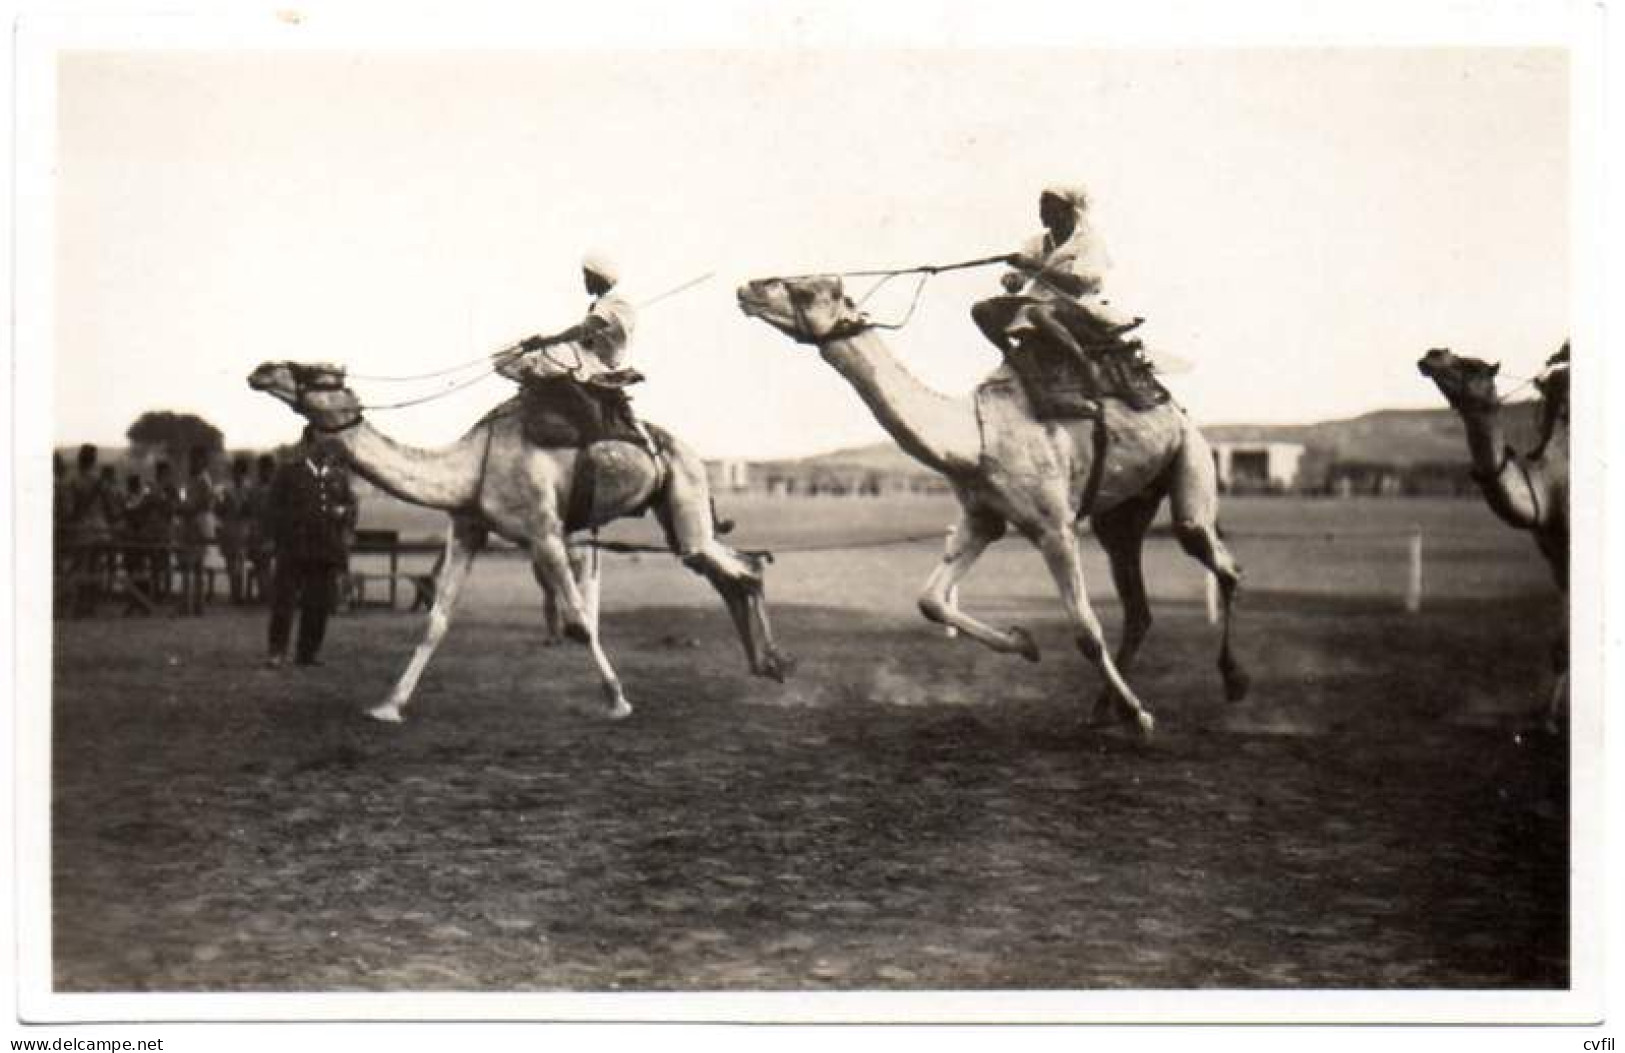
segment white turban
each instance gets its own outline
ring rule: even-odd
[[[1088,197],[1086,189],[1080,184],[1052,184],[1043,189],[1042,194],[1053,197],[1081,213],[1088,209]]]
[[[613,286],[619,281],[619,269],[613,260],[605,254],[598,252],[590,252],[583,256],[581,263],[582,269],[597,275]]]

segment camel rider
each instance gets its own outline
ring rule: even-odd
[[[541,392],[556,411],[575,421],[578,428],[587,435],[601,434],[604,428],[637,434],[652,453],[656,447],[646,428],[636,419],[624,389],[645,379],[629,365],[628,345],[636,324],[636,311],[632,303],[617,291],[619,270],[609,258],[597,253],[584,256],[581,267],[585,289],[593,298],[585,317],[577,324],[555,334],[530,336],[498,357],[497,372],[529,391]],[[570,383],[571,378],[585,388]]]
[[[627,367],[629,342],[636,325],[636,311],[632,303],[616,290],[620,272],[612,260],[594,252],[584,257],[581,264],[585,289],[593,299],[582,322],[549,336],[536,335],[527,338],[506,354],[497,368],[500,375],[517,381],[574,372],[581,380],[619,387],[642,378]],[[568,353],[551,353],[553,347],[569,346]]]
[[[1013,333],[1024,328],[1037,329],[1052,343],[1075,356],[1087,382],[1098,383],[1097,367],[1074,333],[1074,326],[1096,331],[1096,336],[1119,342],[1127,350],[1139,350],[1138,342],[1122,342],[1122,337],[1142,320],[1121,315],[1102,295],[1103,279],[1110,266],[1110,258],[1089,220],[1087,194],[1082,187],[1058,185],[1045,188],[1039,198],[1039,214],[1045,230],[1029,240],[1009,260],[1012,269],[1000,278],[1009,295],[980,302],[973,306],[972,318],[990,341],[1007,354]]]

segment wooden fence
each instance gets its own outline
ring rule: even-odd
[[[115,540],[111,541],[58,543],[54,553],[54,610],[57,616],[86,617],[98,613],[103,603],[123,604],[123,614],[155,615],[172,606],[177,614],[233,597],[228,581],[229,566],[217,543],[191,547],[174,543]],[[420,567],[407,566],[406,558],[438,555],[444,547],[438,542],[403,541],[395,530],[360,530],[350,550],[353,565],[343,573],[339,591],[340,608],[395,607],[404,595],[416,608],[432,602],[435,563],[422,558]],[[271,589],[272,562],[268,554],[245,555],[239,567],[243,577],[234,597],[245,603],[267,603]],[[374,570],[359,566],[374,556],[384,559],[384,569]]]

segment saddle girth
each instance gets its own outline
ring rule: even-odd
[[[1102,485],[1110,449],[1110,433],[1104,412],[1095,414],[1092,427],[1093,455],[1089,471],[1074,520],[1080,523],[1091,514]]]

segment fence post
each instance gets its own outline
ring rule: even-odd
[[[1421,610],[1423,595],[1423,532],[1417,528],[1409,537],[1409,570],[1407,588],[1405,599],[1405,609],[1407,613],[1416,614]]]
[[[1217,624],[1219,620],[1219,591],[1217,574],[1203,570],[1204,582],[1205,606],[1207,620],[1210,625]]]
[[[950,586],[947,595],[947,602],[951,610],[958,608],[958,585]],[[956,528],[955,524],[950,524],[947,528],[945,534],[945,550],[952,550]],[[945,637],[951,639],[957,638],[959,631],[955,626],[947,625],[943,630]]]

